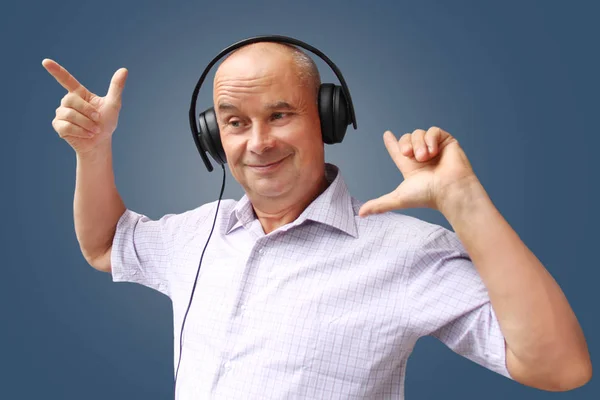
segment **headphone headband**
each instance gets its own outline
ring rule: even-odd
[[[342,89],[346,98],[348,107],[348,114],[355,130],[357,127],[355,113],[350,93],[342,74],[338,67],[323,53],[316,48],[306,43],[294,38],[278,35],[265,35],[263,36],[257,36],[242,40],[229,46],[221,51],[217,56],[212,59],[203,72],[193,92],[191,102],[189,113],[189,120],[194,140],[200,150],[199,133],[195,120],[196,103],[199,92],[202,85],[212,67],[224,56],[233,51],[241,47],[258,42],[264,42],[285,43],[295,45],[311,52],[315,54],[325,61],[334,72],[341,84]],[[214,170],[208,159],[204,151],[199,151],[205,165],[209,171]]]

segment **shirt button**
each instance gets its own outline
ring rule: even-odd
[[[263,254],[264,253],[264,249],[262,248],[259,249],[259,254]]]
[[[224,368],[227,370],[230,370],[231,366],[229,362],[225,362],[224,364]]]

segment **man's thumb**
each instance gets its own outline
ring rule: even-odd
[[[362,217],[372,214],[376,214],[395,210],[412,208],[429,207],[428,191],[423,189],[422,184],[417,180],[414,179],[405,180],[392,192],[384,195],[376,199],[370,200],[363,205],[359,211],[359,216]]]
[[[121,68],[115,72],[111,80],[108,92],[107,97],[110,101],[114,103],[121,104],[122,98],[122,94],[128,74],[128,70],[125,68]]]
[[[359,211],[359,216],[364,217],[373,214],[377,214],[382,213],[393,210],[399,208],[398,199],[394,192],[382,196],[376,199],[370,200],[363,204]]]

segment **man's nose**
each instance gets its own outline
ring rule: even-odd
[[[270,127],[266,124],[258,123],[254,123],[252,126],[250,136],[251,134],[248,144],[248,149],[253,152],[259,154],[263,153],[273,147],[274,147],[274,138],[271,131]]]

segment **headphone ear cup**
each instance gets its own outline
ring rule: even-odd
[[[324,143],[329,144],[333,144],[342,142],[349,124],[348,105],[343,91],[341,87],[330,83],[321,84],[319,94],[319,112],[322,134]]]
[[[203,147],[220,166],[227,162],[225,153],[221,142],[219,129],[214,108],[211,107],[199,115],[199,124],[200,142]]]
[[[351,122],[349,119],[348,106],[347,101],[341,86],[335,86],[333,93],[333,116],[332,120],[333,124],[333,135],[334,143],[341,143],[345,135],[348,126]]]
[[[320,85],[318,101],[318,106],[323,142],[327,144],[331,144],[335,143],[334,140],[333,107],[333,99],[334,85],[326,83]]]

